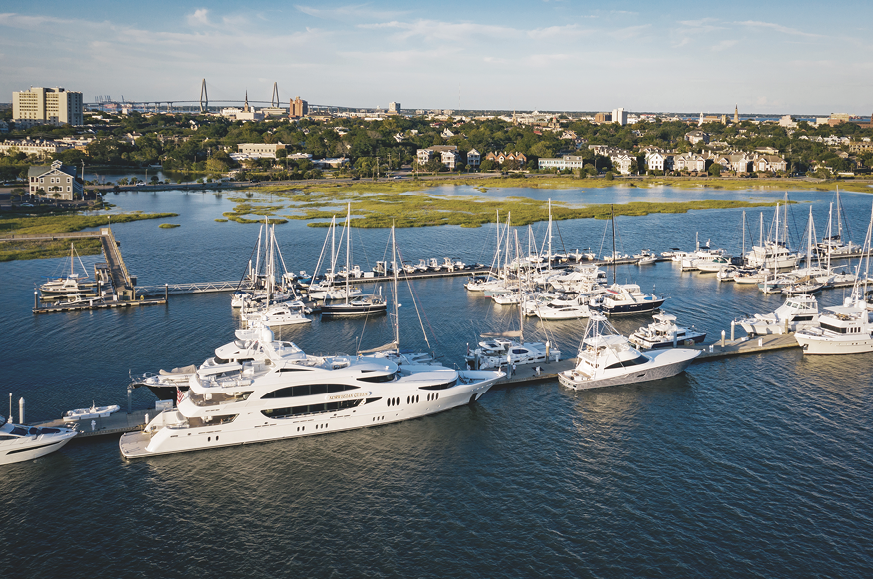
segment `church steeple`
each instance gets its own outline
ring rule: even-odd
[[[734,122],[734,123],[738,123],[739,121],[738,109],[738,105],[735,105]]]
[[[244,112],[249,112],[249,107],[247,93],[247,89],[246,92],[245,97]]]

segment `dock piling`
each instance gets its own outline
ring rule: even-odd
[[[19,400],[19,423],[24,425],[25,421],[25,400],[22,396]],[[11,415],[10,418],[11,420]]]
[[[39,295],[37,290],[35,290],[34,293],[34,309],[38,309],[39,307]]]
[[[721,347],[724,348],[725,346],[726,333],[725,330],[722,330],[721,333]]]
[[[736,323],[734,319],[731,322],[731,341],[734,342],[735,340],[735,327]]]

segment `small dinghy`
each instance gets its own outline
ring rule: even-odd
[[[64,422],[76,422],[82,420],[88,420],[98,418],[104,418],[109,416],[120,409],[120,405],[113,405],[97,407],[92,401],[92,406],[89,408],[82,408],[70,410],[64,413],[63,418]]]

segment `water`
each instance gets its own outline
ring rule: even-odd
[[[684,375],[652,384],[573,393],[553,383],[491,391],[474,405],[399,424],[311,438],[124,462],[114,437],[79,441],[35,462],[4,467],[0,485],[0,571],[6,575],[125,576],[302,576],[861,577],[869,575],[873,472],[869,419],[873,405],[873,355],[804,358],[798,349],[697,364]],[[176,297],[167,306],[35,316],[30,313],[34,284],[54,270],[60,260],[0,263],[5,290],[0,297],[2,383],[15,399],[26,397],[28,420],[48,419],[89,403],[126,405],[127,375],[199,362],[231,337],[236,321],[226,294]],[[161,231],[156,220],[114,226],[128,266],[143,285],[240,279],[257,236],[257,225],[213,222],[233,204],[213,194],[176,192],[128,193],[111,197],[121,210],[176,211],[179,228]],[[669,296],[665,309],[717,337],[738,314],[775,310],[781,299],[661,263],[648,267],[618,266],[616,276]],[[517,323],[513,311],[464,292],[462,277],[412,283],[433,346],[446,363],[462,363],[465,344],[482,332]],[[692,248],[695,235],[738,252],[741,209],[616,219],[623,250]],[[494,225],[473,230],[449,227],[397,230],[397,239],[405,258],[457,256],[468,262],[491,262]],[[338,320],[285,329],[281,335],[313,353],[371,347],[388,341],[391,330],[385,317],[367,322]],[[293,221],[275,228],[289,269],[313,269],[327,231]],[[607,199],[709,197],[710,192],[616,190],[583,193],[516,190],[510,193],[599,202]],[[559,230],[567,248],[601,247],[604,221],[561,221]],[[802,232],[810,201],[822,235],[831,194],[792,193],[791,228]],[[389,233],[384,230],[354,231],[355,263],[370,267],[385,256]],[[843,195],[853,240],[860,242],[870,215],[871,196]],[[403,346],[425,348],[414,306],[401,288]],[[550,323],[548,334],[569,357],[575,352],[584,322]],[[712,197],[779,199],[781,194],[719,191]],[[626,333],[651,320],[645,315],[615,322]],[[154,400],[147,391],[135,391],[132,405],[143,408]],[[821,295],[823,306],[840,302],[842,289]],[[757,212],[749,212],[750,229],[757,239]],[[90,269],[99,256],[82,258]]]

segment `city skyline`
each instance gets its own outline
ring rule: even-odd
[[[504,3],[480,6],[451,2],[424,8],[398,2],[291,4],[213,2],[208,5],[158,0],[147,10],[100,1],[75,6],[52,1],[0,15],[0,102],[11,101],[11,93],[33,86],[60,86],[83,93],[86,103],[101,95],[144,101],[197,101],[202,77],[207,79],[210,101],[242,100],[245,91],[253,101],[269,101],[276,81],[283,104],[299,95],[314,104],[386,109],[390,101],[400,101],[406,109],[427,109],[593,111],[621,107],[630,111],[727,113],[737,106],[744,114],[826,114],[842,112],[868,117],[873,111],[873,53],[869,22],[873,7],[844,1],[838,4],[737,2],[716,15],[688,1],[662,6],[633,1],[608,10],[574,2]]]

